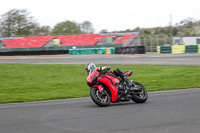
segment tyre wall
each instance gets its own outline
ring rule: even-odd
[[[115,48],[113,47],[108,47],[110,48],[104,47],[100,48],[91,48],[77,49],[69,49],[69,55],[80,55],[95,54],[115,54]]]
[[[183,45],[179,46],[158,46],[157,48],[157,52],[158,54],[167,53],[177,54],[182,53],[200,53],[200,45]]]

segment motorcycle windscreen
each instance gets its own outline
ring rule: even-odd
[[[91,86],[97,81],[97,77],[99,76],[99,72],[94,70],[98,69],[99,68],[95,68],[97,69],[91,69],[87,78],[87,80],[86,80],[88,85]]]

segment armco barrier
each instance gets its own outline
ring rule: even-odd
[[[180,46],[158,46],[157,48],[157,52],[158,54],[165,53],[171,53],[175,54],[184,53],[200,53],[200,45],[182,45]]]
[[[131,47],[117,47],[115,50],[115,54],[145,54],[145,47],[143,46],[133,46]]]

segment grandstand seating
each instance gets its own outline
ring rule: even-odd
[[[124,34],[121,38],[117,39],[118,35],[113,33],[114,34],[89,34],[71,35],[66,35],[48,36],[40,36],[26,37],[10,39],[6,39],[2,40],[3,42],[4,47],[2,48],[25,48],[38,47],[42,47],[47,43],[53,39],[60,39],[61,44],[58,46],[73,46],[90,45],[94,45],[98,43],[100,41],[105,40],[106,37],[112,37],[117,40],[113,43],[116,44],[122,44],[124,39],[125,41],[137,35],[135,34]]]
[[[54,36],[54,38],[60,39],[62,44],[59,46],[73,46],[88,45],[93,45],[102,40],[103,38],[108,37],[112,37],[116,38],[118,36],[116,35],[107,35],[91,34],[85,34],[81,35],[69,35],[65,36],[67,35],[63,36],[65,35],[61,36]]]
[[[138,35],[136,34],[126,34],[124,35],[113,43],[114,44],[122,44],[126,42],[128,42],[126,41],[133,37],[136,37]]]
[[[16,39],[6,39],[2,40],[4,43],[4,47],[2,48],[24,48],[37,47],[41,47],[50,40],[51,37],[47,36],[42,36],[38,37],[27,37]]]

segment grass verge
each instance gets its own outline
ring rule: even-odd
[[[46,100],[53,99],[60,99],[80,97],[85,97],[89,96],[89,88],[86,83],[86,79],[87,75],[85,71],[85,65],[76,65],[54,64],[44,64],[40,65],[30,64],[0,64],[0,103],[18,102],[31,101]],[[134,71],[133,75],[129,78],[139,82],[143,84],[148,91],[157,91],[174,89],[193,88],[200,87],[200,66],[183,66],[161,65],[109,65],[112,69],[119,68],[123,71],[130,70]]]

